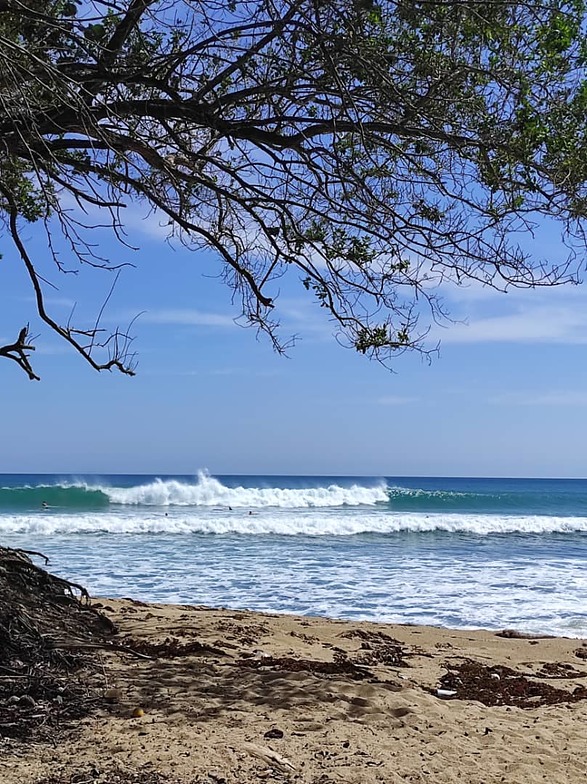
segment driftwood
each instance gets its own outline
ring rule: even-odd
[[[85,715],[100,699],[96,679],[99,668],[95,651],[90,655],[88,650],[103,646],[116,630],[114,624],[90,605],[88,593],[83,587],[50,573],[32,561],[31,556],[47,559],[40,553],[0,547],[0,737],[28,738],[32,735],[49,735],[66,721]]]
[[[526,639],[530,640],[537,639],[550,639],[554,638],[554,635],[543,634],[527,632],[521,632],[514,629],[505,629],[501,631],[495,632],[495,636],[496,636],[508,639]]]
[[[242,748],[251,755],[259,759],[269,767],[276,768],[283,773],[291,773],[295,771],[296,767],[290,760],[267,747],[263,747],[256,744],[247,742],[242,744]]]

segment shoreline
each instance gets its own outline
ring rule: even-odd
[[[105,784],[140,781],[146,784],[237,784],[267,780],[320,784],[369,784],[373,782],[469,782],[531,784],[544,781],[577,784],[587,779],[587,639],[540,636],[497,636],[495,632],[298,616],[198,606],[146,603],[135,600],[96,598],[92,603],[119,626],[117,646],[134,650],[102,651],[104,703],[77,724],[57,748],[43,743],[20,744],[0,741],[0,780],[5,784],[72,784],[77,780]]]
[[[295,619],[302,623],[309,620],[319,623],[322,621],[339,623],[366,625],[377,627],[387,627],[395,629],[418,629],[443,632],[456,635],[476,633],[508,639],[544,640],[555,639],[574,641],[579,645],[583,642],[587,643],[587,634],[559,634],[540,629],[530,630],[522,625],[500,626],[495,627],[474,625],[468,626],[445,626],[441,624],[430,624],[407,620],[389,620],[365,617],[321,614],[302,614],[293,610],[257,609],[249,607],[207,604],[192,604],[126,596],[109,597],[103,596],[92,596],[92,606],[123,602],[130,602],[139,606],[143,605],[174,608],[189,607],[197,608],[203,611],[216,611],[226,613],[240,613],[277,618],[281,617]]]

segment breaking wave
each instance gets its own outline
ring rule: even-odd
[[[359,511],[268,508],[251,513],[235,507],[218,509],[175,509],[168,511],[141,511],[121,508],[104,513],[88,512],[74,514],[61,514],[55,511],[0,516],[0,534],[37,534],[41,535],[105,533],[116,534],[187,534],[257,536],[264,535],[295,536],[331,536],[422,534],[436,532],[440,533],[483,536],[494,535],[587,534],[587,517],[476,515],[405,513],[373,510]]]
[[[385,483],[370,487],[357,484],[346,486],[331,484],[323,486],[290,488],[257,486],[249,487],[230,487],[201,471],[193,483],[176,479],[156,479],[148,483],[130,487],[99,485],[93,486],[87,482],[7,488],[0,488],[0,510],[37,509],[45,504],[52,509],[69,510],[99,509],[109,505],[202,507],[265,508],[302,508],[373,505],[389,501]]]
[[[312,533],[361,533],[373,531],[383,533],[401,530],[427,530],[470,531],[474,533],[519,531],[523,532],[584,531],[587,518],[587,492],[581,485],[573,491],[531,488],[518,491],[497,491],[492,488],[456,490],[401,487],[391,480],[293,477],[216,478],[203,471],[193,478],[109,477],[105,479],[88,478],[47,481],[0,488],[0,521],[12,515],[38,518],[44,515],[56,525],[56,517],[80,516],[94,530],[111,530],[106,520],[112,518],[112,525],[119,525],[122,519],[140,515],[140,521],[128,522],[129,526],[145,524],[155,526],[177,524],[184,530],[201,530],[203,515],[213,511],[218,522],[224,512],[234,511],[226,520],[226,529],[246,533],[255,529],[250,519],[241,529],[238,511],[259,513],[258,528],[269,524],[268,533],[298,533],[298,527],[310,525]],[[325,515],[317,520],[295,516],[320,509]],[[287,527],[279,514],[289,512]],[[169,521],[164,521],[164,510],[169,512]],[[217,522],[205,524],[215,529]]]

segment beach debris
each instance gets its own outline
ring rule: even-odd
[[[257,659],[266,659],[272,657],[270,656],[272,655],[265,651],[257,649],[254,649],[250,654],[251,657]],[[243,654],[244,657],[247,654]]]
[[[309,644],[318,643],[320,638],[315,635],[310,635],[292,630],[289,633],[290,636],[300,639]]]
[[[270,634],[270,629],[268,625],[263,623],[237,623],[232,620],[222,620],[216,624],[216,630],[221,633],[226,635],[228,640],[235,640],[241,645],[249,647],[254,645],[258,645],[259,638]],[[246,618],[248,616],[241,616],[236,614],[232,617],[239,619],[242,617]]]
[[[148,603],[141,600],[130,597],[122,597],[122,601],[129,602],[134,605],[140,607],[149,607]]]
[[[90,605],[88,595],[84,588],[52,574],[32,561],[32,557],[46,559],[39,553],[0,546],[0,666],[2,673],[0,680],[0,737],[20,740],[55,738],[63,731],[69,721],[85,716],[104,701],[104,676],[94,654],[88,652],[104,645],[117,628],[111,621]]]
[[[141,707],[137,707],[133,709],[132,714],[131,713],[132,718],[140,718],[144,716],[145,712],[143,708]]]
[[[436,691],[436,696],[443,699],[451,699],[457,696],[457,690],[437,688]]]
[[[167,637],[163,642],[155,643],[145,639],[139,639],[128,636],[121,639],[118,649],[123,646],[130,652],[137,653],[150,658],[173,658],[202,655],[211,655],[219,657],[232,656],[232,655],[223,650],[201,642],[194,640],[187,643],[183,643],[175,638]]]
[[[524,639],[531,640],[550,639],[554,639],[555,635],[544,634],[518,631],[513,629],[506,629],[494,633],[496,636],[508,639]]]
[[[405,661],[405,657],[411,655],[404,647],[401,642],[382,631],[373,631],[362,629],[352,629],[338,635],[342,638],[362,640],[361,651],[353,656],[353,661],[357,664],[373,666],[379,664],[396,667],[409,667],[409,664]]]
[[[31,708],[35,708],[37,704],[33,698],[30,694],[23,694],[18,700],[18,704],[21,706]]]
[[[586,647],[584,643],[584,647],[580,647],[574,651],[574,655],[579,658],[585,660],[587,660],[587,645]]]
[[[92,605],[95,609],[99,609],[104,611],[113,613],[114,612],[114,608],[112,606],[103,604],[103,603],[96,601],[92,601]]]
[[[533,677],[552,679],[574,679],[587,677],[587,672],[577,670],[571,663],[547,662],[543,664],[542,668],[533,675]]]
[[[440,680],[440,687],[432,692],[439,696],[438,692],[446,690],[456,692],[452,698],[463,700],[474,700],[489,706],[513,706],[521,708],[533,708],[543,705],[578,702],[587,698],[587,688],[578,685],[573,691],[559,689],[541,681],[536,681],[506,666],[488,666],[470,659],[466,659],[459,663],[445,663],[447,672]],[[494,674],[499,675],[499,679],[495,679]]]
[[[263,747],[253,743],[246,742],[242,744],[242,748],[251,755],[263,761],[268,767],[275,768],[284,773],[291,773],[296,771],[296,766],[290,760],[267,747]]]
[[[284,733],[281,729],[277,728],[273,728],[264,733],[264,738],[269,739],[280,739],[284,737]]]
[[[179,784],[178,780],[166,774],[153,770],[150,765],[133,768],[126,766],[122,769],[118,767],[109,767],[101,770],[92,764],[86,769],[57,773],[52,773],[40,780],[36,780],[36,784],[88,784],[92,781],[92,784]],[[216,784],[223,784],[219,780]]]
[[[119,702],[122,698],[123,694],[122,689],[113,687],[107,688],[104,692],[104,697],[108,703],[112,704]]]

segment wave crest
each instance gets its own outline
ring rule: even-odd
[[[110,533],[115,534],[177,534],[311,536],[396,535],[409,532],[423,534],[439,533],[483,536],[494,535],[587,534],[587,518],[567,518],[543,516],[513,516],[485,515],[471,516],[415,513],[411,514],[362,513],[338,513],[335,509],[318,515],[309,510],[267,509],[250,516],[243,510],[210,510],[190,511],[177,508],[166,514],[154,511],[138,514],[133,510],[120,509],[112,513],[89,513],[62,515],[53,512],[0,517],[0,531],[1,535],[16,534],[33,534],[37,535]]]
[[[199,472],[197,482],[192,484],[179,481],[158,479],[151,483],[129,488],[102,488],[112,503],[122,505],[213,507],[254,508],[259,509],[271,507],[280,508],[301,508],[373,505],[388,501],[387,489],[384,483],[374,487],[366,487],[355,484],[347,487],[334,484],[323,487],[289,488],[267,487],[229,487],[204,472]]]

